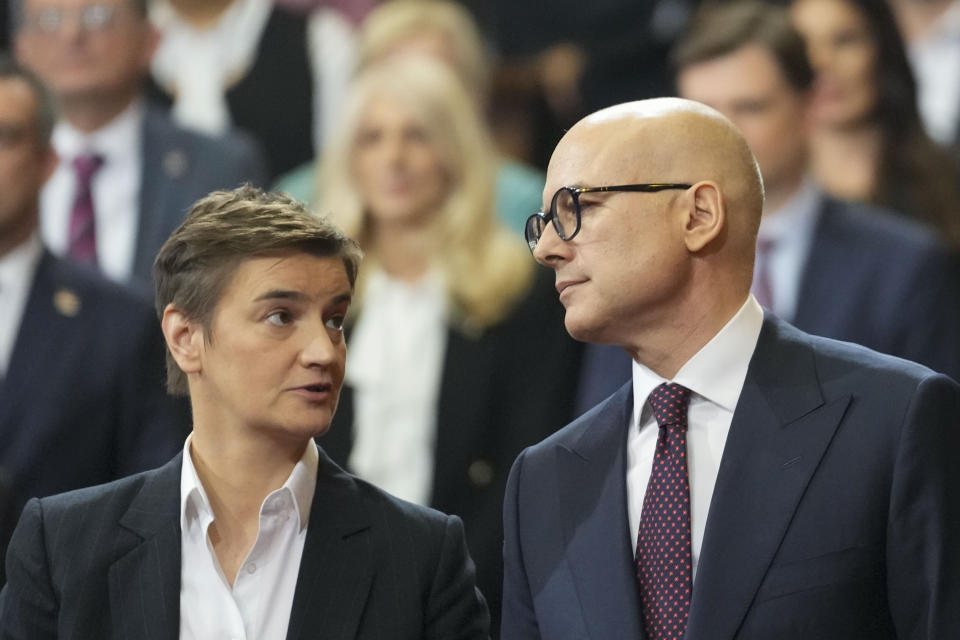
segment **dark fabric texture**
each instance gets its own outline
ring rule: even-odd
[[[926,368],[849,344],[811,336],[769,316],[764,323],[733,418],[709,511],[694,587],[686,637],[716,640],[832,640],[939,639],[952,637],[960,626],[960,488],[960,468],[953,459],[960,446],[960,385]],[[505,573],[502,639],[643,638],[626,511],[626,433],[633,397],[628,383],[608,400],[518,458],[511,472],[505,502]]]
[[[181,557],[179,500],[182,457],[178,455],[162,468],[102,486],[29,502],[20,521],[7,554],[9,581],[0,596],[0,639],[176,639],[179,634],[179,618]],[[392,498],[383,492],[346,474],[321,452],[317,483],[286,639],[365,640],[486,639],[489,619],[484,601],[475,588],[473,565],[466,550],[461,520]]]

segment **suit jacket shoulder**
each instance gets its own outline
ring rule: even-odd
[[[189,423],[186,405],[169,397],[165,391],[162,335],[151,306],[131,292],[96,273],[45,253],[37,267],[5,381],[0,387],[0,466],[5,467],[14,485],[14,513],[18,513],[28,497],[48,495],[103,482],[165,463],[182,445]]]
[[[795,323],[802,330],[864,345],[882,352],[917,361],[954,377],[960,375],[960,334],[955,330],[960,322],[960,270],[956,259],[929,229],[912,221],[872,206],[826,198],[801,279]]]
[[[179,455],[162,468],[103,485],[29,502],[14,535],[8,556],[9,580],[0,597],[0,637],[59,638],[96,638],[129,637],[172,640],[178,636],[181,558],[179,483],[182,459]],[[477,639],[487,637],[487,611],[475,583],[459,520],[397,499],[368,484],[350,477],[322,454],[287,636],[290,640],[315,638]]]
[[[233,131],[218,137],[206,136],[178,126],[158,107],[148,106],[143,120],[142,154],[142,174],[138,233],[134,260],[133,285],[152,297],[152,264],[157,252],[172,232],[182,221],[194,202],[215,190],[234,188],[244,183],[264,186],[268,182],[261,150],[255,142],[245,134]]]

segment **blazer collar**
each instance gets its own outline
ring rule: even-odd
[[[293,601],[287,639],[293,640],[321,635],[335,623],[337,637],[353,637],[358,628],[375,571],[371,538],[367,533],[372,527],[370,509],[354,478],[338,467],[320,450],[317,485],[311,507],[310,520]],[[118,621],[123,637],[136,637],[151,640],[174,640],[178,637],[181,558],[181,535],[179,523],[179,494],[182,453],[150,475],[120,521],[121,526],[138,537],[138,542],[112,565],[109,572],[111,615]]]
[[[816,368],[815,353],[807,335],[774,318],[766,318],[731,425],[709,511],[686,637],[734,638],[776,552],[804,492],[851,400],[848,396],[825,402]]]
[[[632,408],[632,385],[628,382],[606,401],[580,418],[588,424],[570,441],[561,440],[556,450],[562,512],[561,520],[568,561],[589,635],[598,638],[643,638],[635,576],[632,567],[632,553],[627,521],[625,477],[626,470],[625,453],[626,430]]]
[[[309,525],[293,601],[287,639],[296,640],[317,637],[351,638],[356,635],[375,573],[371,510],[355,479],[331,461],[321,448],[318,470],[318,480],[311,508]]]
[[[120,521],[120,525],[137,536],[138,542],[109,568],[109,588],[112,619],[119,621],[120,637],[136,637],[148,640],[176,640],[179,635],[179,613],[181,554],[181,541],[179,521],[179,491],[182,454],[178,455],[167,464],[150,474]]]

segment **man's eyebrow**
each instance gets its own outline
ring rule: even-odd
[[[352,293],[344,293],[337,296],[331,300],[331,304],[335,304],[348,303],[352,302]]]
[[[255,302],[267,300],[283,299],[296,300],[304,300],[307,296],[301,292],[290,290],[271,290],[262,294],[255,299]]]

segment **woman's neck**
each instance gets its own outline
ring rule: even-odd
[[[438,246],[434,225],[374,225],[371,230],[369,252],[376,257],[377,262],[388,275],[399,280],[412,281],[420,279],[427,271]]]

